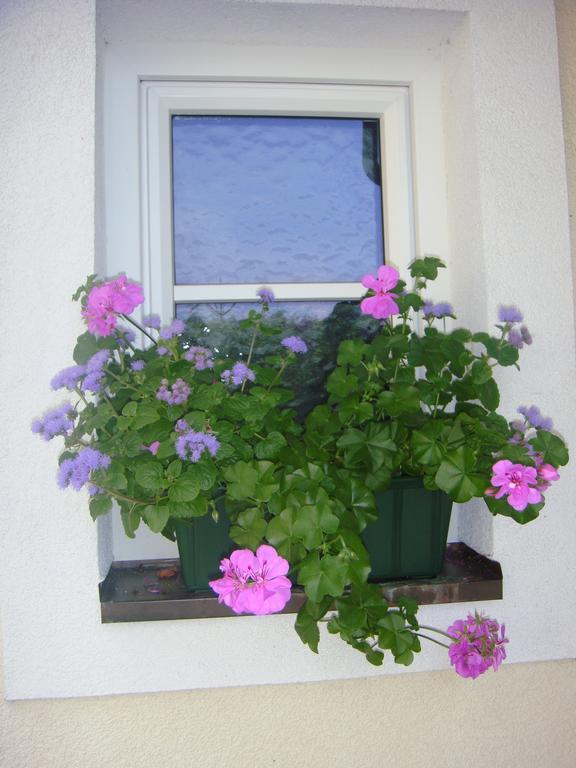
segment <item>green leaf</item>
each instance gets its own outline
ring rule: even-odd
[[[164,486],[164,474],[162,466],[158,463],[154,461],[150,461],[146,463],[138,466],[135,473],[135,478],[137,483],[148,490],[155,491],[161,490]]]
[[[415,461],[426,467],[439,465],[443,457],[443,450],[441,440],[441,436],[444,430],[444,425],[441,421],[433,420],[427,423],[421,430],[417,430],[413,432],[411,440],[411,447],[413,456]]]
[[[411,385],[397,384],[392,384],[389,390],[381,393],[378,399],[378,406],[383,409],[386,413],[392,417],[398,416],[403,413],[415,412],[420,410],[420,394],[417,388]]]
[[[255,448],[255,454],[258,459],[275,459],[282,448],[287,445],[286,439],[279,431],[273,431],[268,434],[266,438],[257,444]]]
[[[488,478],[477,471],[476,458],[472,450],[466,447],[462,447],[446,454],[435,476],[435,481],[439,488],[447,493],[455,502],[463,503],[475,496],[482,496],[488,484]]]
[[[500,399],[498,387],[495,380],[491,378],[478,387],[478,392],[480,401],[484,407],[491,411],[495,411],[499,405]]]
[[[530,504],[523,511],[519,511],[510,506],[504,497],[500,499],[496,499],[493,497],[485,496],[484,499],[486,504],[493,515],[501,515],[512,518],[518,523],[523,525],[528,523],[535,519],[539,516],[539,511],[545,506],[543,501],[538,504]]]
[[[93,520],[100,516],[108,513],[112,507],[112,499],[105,494],[99,493],[91,498],[89,504],[90,514]]]
[[[113,337],[96,337],[87,331],[79,336],[73,354],[74,362],[78,365],[85,365],[92,356],[102,349],[115,349],[115,342]]]
[[[343,365],[358,366],[369,350],[369,345],[359,339],[354,339],[352,340],[346,340],[341,343],[338,351],[337,364],[343,366]]]
[[[239,514],[235,525],[230,528],[230,536],[240,547],[247,547],[255,551],[260,544],[262,544],[267,528],[267,524],[263,517],[262,513],[256,506],[243,511]]]
[[[316,506],[303,506],[297,511],[293,529],[293,535],[302,540],[306,548],[310,550],[320,546],[324,538],[323,533],[335,533],[338,529],[340,522],[337,516],[333,514],[330,507],[326,504],[319,504]]]
[[[315,551],[304,562],[299,571],[299,582],[303,584],[308,597],[315,602],[319,602],[327,595],[336,597],[342,594],[347,583],[348,567],[347,562],[336,556],[324,556],[321,560]]]
[[[416,259],[410,266],[410,273],[413,278],[422,277],[426,279],[433,280],[437,278],[439,268],[444,268],[445,266],[440,258],[432,256],[425,256],[424,258]]]
[[[128,510],[121,508],[121,518],[126,535],[131,539],[135,538],[135,533],[139,526],[141,519],[140,515],[133,509]]]
[[[200,491],[200,483],[198,478],[194,472],[187,470],[184,474],[180,475],[169,489],[168,496],[172,502],[190,502],[196,499]]]
[[[152,403],[145,402],[138,404],[135,416],[133,417],[132,428],[136,430],[142,427],[155,422],[159,420],[160,417],[158,407]]]
[[[142,517],[150,529],[155,533],[160,533],[168,521],[169,515],[169,506],[166,504],[162,505],[148,505],[140,510]]]
[[[569,453],[563,441],[557,436],[546,430],[538,430],[536,437],[529,441],[532,446],[543,455],[545,463],[549,463],[556,467],[566,465],[569,460]]]
[[[344,367],[338,367],[330,375],[327,381],[326,386],[327,391],[338,399],[342,399],[357,390],[358,386],[358,380],[357,376],[347,373]]]
[[[307,612],[305,604],[298,613],[295,624],[295,629],[303,643],[309,647],[314,653],[318,653],[318,647],[320,636],[317,621]]]
[[[241,501],[254,497],[259,479],[259,473],[252,465],[244,461],[240,461],[225,470],[224,477],[228,483],[227,494],[230,498]]]

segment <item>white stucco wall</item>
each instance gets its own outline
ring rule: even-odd
[[[5,314],[19,333],[3,335],[2,401],[6,414],[2,453],[6,492],[1,537],[6,543],[0,574],[7,696],[13,698],[72,696],[386,675],[406,671],[387,665],[383,671],[367,669],[365,662],[333,638],[323,638],[320,657],[308,653],[291,628],[292,616],[110,625],[99,624],[97,538],[84,497],[58,491],[53,480],[57,449],[33,440],[28,431],[31,416],[48,404],[47,383],[52,372],[65,365],[80,325],[69,293],[94,266],[95,25],[93,0],[38,0],[23,4],[12,0],[0,7],[2,132],[11,150],[0,159],[0,203],[3,214],[0,247],[4,262],[2,295]],[[524,357],[521,374],[501,377],[504,407],[511,415],[519,402],[535,402],[553,415],[573,444],[575,431],[571,403],[574,384],[572,297],[564,159],[553,4],[549,0],[389,2],[347,3],[377,14],[381,8],[406,6],[466,12],[445,62],[453,76],[446,94],[447,173],[450,207],[454,296],[461,296],[462,319],[478,327],[494,316],[497,303],[514,300],[524,309],[537,341]],[[569,470],[550,496],[542,518],[524,530],[503,519],[494,521],[493,548],[505,571],[505,601],[481,606],[505,621],[514,640],[510,647],[511,662],[572,657],[575,649],[566,622],[574,613],[575,596],[563,594],[563,585],[574,578],[574,530],[570,512],[575,483]],[[146,15],[153,2],[121,4],[139,28],[194,50],[194,75],[216,66],[205,48],[193,46],[195,6],[165,3],[156,25]],[[322,21],[327,28],[335,8],[301,8],[302,45]],[[444,625],[472,606],[431,606],[421,611],[424,622]],[[441,649],[427,648],[411,668],[412,672],[448,666]],[[230,46],[230,35],[243,27],[222,25],[218,42],[235,55],[219,65],[230,68],[246,53]],[[260,50],[260,66],[274,73],[274,47]],[[304,46],[294,61],[294,73],[307,54]],[[262,4],[258,16],[275,29]],[[201,41],[216,32],[207,23]],[[562,321],[561,336],[550,304]]]

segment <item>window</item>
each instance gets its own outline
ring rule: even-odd
[[[195,307],[222,302],[253,302],[256,289],[263,284],[271,286],[278,300],[296,312],[294,303],[310,300],[325,303],[324,312],[336,301],[358,298],[362,291],[357,278],[387,260],[404,267],[414,255],[411,192],[407,88],[357,85],[272,83],[175,83],[151,81],[142,83],[143,169],[147,192],[144,201],[144,281],[150,304],[146,309],[170,317],[176,312],[185,317]]]

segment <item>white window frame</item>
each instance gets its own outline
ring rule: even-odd
[[[141,188],[141,275],[146,297],[144,311],[158,313],[165,319],[171,318],[177,303],[211,303],[225,301],[254,301],[255,292],[262,283],[228,284],[175,285],[173,262],[171,119],[172,115],[256,115],[330,117],[378,119],[380,124],[384,247],[386,262],[404,270],[415,256],[415,236],[410,123],[410,94],[407,85],[370,85],[353,83],[188,81],[140,80]],[[291,283],[267,283],[279,301],[323,300],[335,301],[359,298],[365,292],[359,282],[295,282]]]

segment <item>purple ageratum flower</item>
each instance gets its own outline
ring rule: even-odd
[[[284,558],[280,557],[275,549],[268,545],[261,545],[255,554],[248,549],[235,550],[229,558],[221,560],[220,569],[223,575],[220,579],[209,582],[210,587],[218,594],[218,602],[225,604],[238,614],[247,613],[258,615],[274,613],[282,610],[291,597],[291,583],[288,577],[289,563]]]
[[[211,456],[215,456],[220,446],[219,442],[214,435],[194,431],[190,430],[181,434],[177,439],[175,444],[176,452],[181,459],[190,461],[194,463],[198,462],[204,451],[208,451]]]
[[[123,347],[130,343],[130,344],[134,343],[136,339],[136,335],[134,331],[127,328],[117,327],[118,344]]]
[[[71,403],[67,402],[62,405],[48,411],[40,418],[36,419],[32,422],[31,429],[34,434],[39,434],[44,440],[48,441],[57,435],[68,436],[74,429],[74,420],[69,415],[75,411]]]
[[[175,431],[179,433],[187,432],[190,428],[188,423],[183,419],[179,419],[176,423],[175,427]]]
[[[144,316],[142,321],[144,326],[157,330],[159,330],[161,326],[161,317],[157,314],[149,314]]]
[[[142,360],[136,360],[131,362],[130,366],[132,371],[138,372],[143,370],[145,366],[145,362]]]
[[[231,370],[225,370],[221,375],[221,380],[225,383],[240,386],[248,381],[255,382],[255,373],[242,362],[236,362]]]
[[[469,614],[465,621],[459,620],[453,623],[447,630],[447,634],[454,639],[449,649],[449,656],[452,665],[460,676],[474,679],[492,667],[496,672],[506,656],[505,644],[510,641],[505,636],[505,627],[494,620],[476,613],[475,617]]]
[[[537,429],[552,430],[553,426],[553,422],[551,418],[543,416],[538,407],[533,405],[529,407],[521,406],[517,409],[519,413],[523,415],[528,423],[533,427]]]
[[[270,288],[263,286],[257,290],[256,294],[262,304],[268,305],[275,301],[275,296],[273,292]]]
[[[179,405],[184,403],[189,397],[191,390],[189,385],[184,380],[179,378],[170,387],[167,379],[163,379],[159,388],[156,393],[156,398],[169,404],[170,405]]]
[[[185,352],[184,357],[187,361],[191,362],[197,370],[203,370],[213,368],[214,364],[212,357],[212,351],[206,348],[198,346],[191,347]]]
[[[509,332],[507,338],[508,343],[517,349],[522,349],[524,345],[524,341],[521,332],[513,328]]]
[[[77,387],[80,380],[86,373],[86,367],[81,365],[75,365],[63,369],[52,378],[50,385],[53,390],[57,390],[63,388],[70,390],[73,390]]]
[[[93,371],[95,372],[88,373],[84,379],[80,387],[82,391],[86,391],[96,393],[100,392],[102,388],[102,381],[105,375],[103,371]]]
[[[72,459],[67,459],[63,461],[59,468],[58,477],[58,485],[63,489],[71,486],[74,489],[78,491],[89,481],[91,473],[99,469],[104,469],[109,466],[111,461],[110,457],[96,450],[89,447],[85,447]]]
[[[291,336],[285,338],[281,340],[281,344],[292,352],[296,354],[302,354],[307,353],[308,349],[307,345],[304,340],[297,336]]]
[[[430,301],[426,301],[422,309],[423,315],[426,317],[433,317],[439,319],[449,316],[454,316],[454,311],[452,305],[447,302],[443,302],[436,304]]]
[[[522,325],[520,329],[521,336],[524,343],[529,346],[533,343],[533,339],[528,329],[525,325]]]
[[[523,318],[522,313],[518,309],[518,308],[512,305],[508,306],[504,306],[500,305],[498,311],[498,318],[500,322],[507,323],[515,323],[522,322]]]
[[[156,353],[160,356],[164,356],[169,354],[170,352],[171,351],[167,348],[161,345],[160,345],[156,347]]]
[[[537,488],[538,482],[538,477],[536,468],[513,462],[505,459],[496,462],[492,468],[491,487],[487,489],[486,494],[499,499],[505,496],[507,503],[517,511],[523,511],[530,504],[538,504],[542,499],[541,491]]]
[[[163,340],[167,340],[171,339],[184,331],[185,327],[185,323],[180,319],[174,319],[169,326],[166,326],[160,330],[160,336]]]

